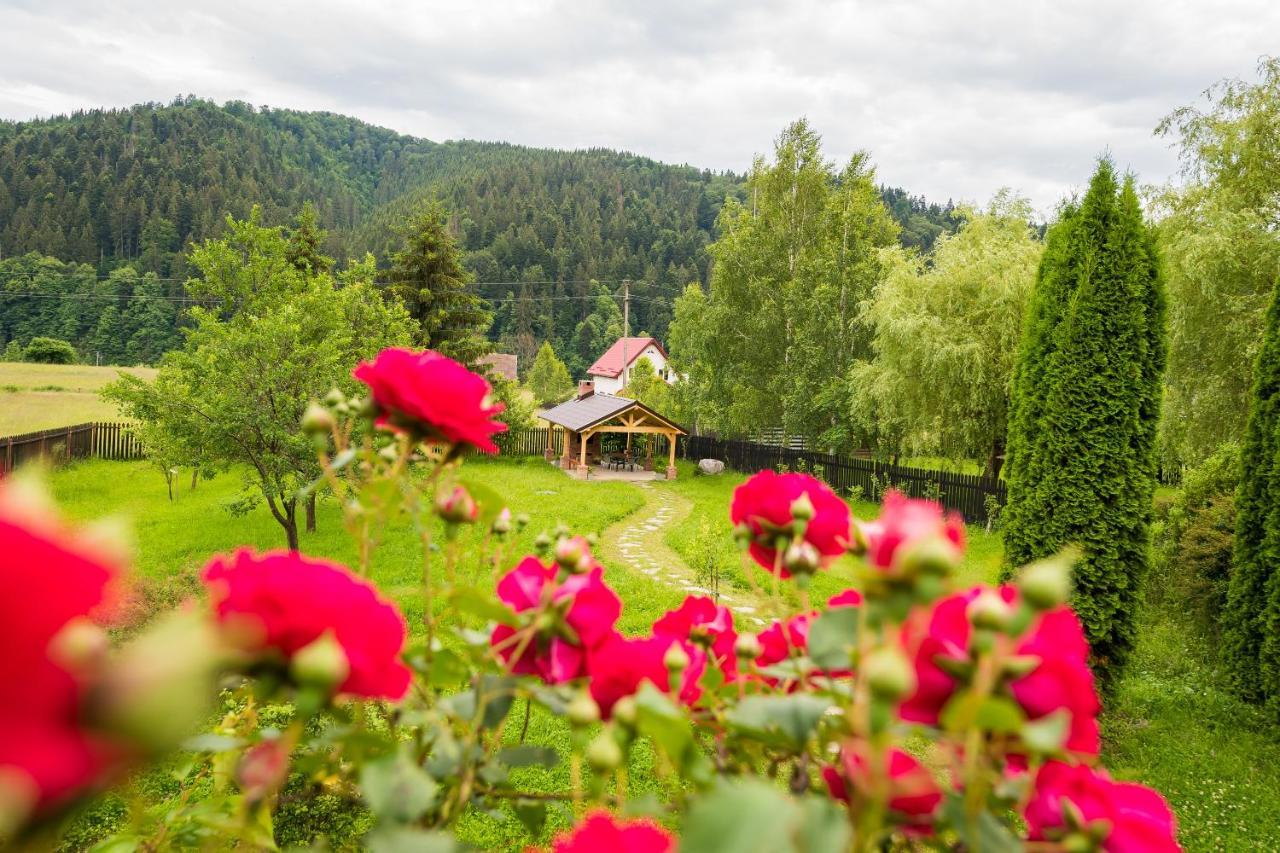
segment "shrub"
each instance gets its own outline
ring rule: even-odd
[[[69,342],[59,339],[44,337],[35,337],[27,345],[23,353],[23,360],[27,362],[54,364],[71,364],[76,363],[78,357],[75,349]]]

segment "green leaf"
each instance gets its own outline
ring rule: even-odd
[[[483,620],[514,627],[519,626],[519,619],[513,611],[488,593],[473,587],[457,587],[451,595],[451,602],[462,613],[478,617]]]
[[[552,748],[527,744],[502,748],[497,754],[498,760],[510,767],[542,766],[548,768],[554,767],[558,763],[559,757],[558,753]]]
[[[546,803],[542,801],[528,800],[516,800],[512,805],[513,811],[532,837],[536,838],[540,836],[546,823],[547,813]]]
[[[794,849],[791,836],[802,816],[794,800],[763,780],[752,778],[719,785],[711,792],[695,800],[686,814],[681,833],[681,849],[706,853],[776,853]]]
[[[803,813],[799,828],[798,849],[804,853],[842,853],[850,848],[852,832],[847,811],[826,797],[808,797],[801,802]]]
[[[1054,754],[1060,751],[1065,743],[1069,732],[1070,712],[1065,709],[1060,709],[1042,718],[1025,723],[1020,734],[1023,742],[1031,751],[1043,754]]]
[[[650,683],[645,682],[635,696],[637,707],[637,729],[643,735],[650,738],[668,757],[685,778],[697,785],[705,785],[712,779],[711,763],[698,747],[693,735],[690,722],[668,697]]]
[[[384,826],[376,829],[364,837],[364,847],[371,853],[453,853],[459,848],[453,836],[440,832],[400,826]]]
[[[447,648],[438,650],[432,658],[430,667],[426,674],[428,681],[432,686],[445,687],[456,685],[465,680],[469,672],[468,663],[455,652]],[[425,655],[422,659],[425,665]]]
[[[989,853],[1021,853],[1023,845],[999,818],[984,810],[971,818],[966,812],[963,797],[954,793],[948,795],[943,807],[945,820],[954,830],[967,849]]]
[[[861,610],[854,607],[836,607],[821,613],[812,623],[808,637],[808,655],[819,668],[826,670],[849,669],[852,665]]]
[[[415,764],[403,752],[366,764],[360,773],[360,784],[365,802],[377,817],[396,823],[410,823],[421,817],[433,805],[438,789],[437,783],[420,767]]]
[[[940,720],[942,727],[952,732],[961,732],[975,725],[984,731],[1005,734],[1019,733],[1025,722],[1025,714],[1017,703],[1006,697],[999,696],[981,697],[969,691],[954,696],[941,711]]]
[[[204,733],[190,738],[183,742],[182,747],[185,751],[215,753],[233,751],[246,745],[247,741],[243,738],[234,737],[212,733]]]
[[[731,727],[740,733],[763,741],[772,746],[783,747],[798,751],[804,747],[824,714],[834,704],[827,699],[807,694],[798,693],[786,696],[748,696],[726,714],[726,718]]]

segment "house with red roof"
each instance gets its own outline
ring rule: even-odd
[[[587,371],[595,393],[617,395],[626,386],[630,372],[639,358],[647,358],[659,376],[672,385],[678,378],[668,364],[668,356],[660,343],[654,337],[624,337],[615,342]]]

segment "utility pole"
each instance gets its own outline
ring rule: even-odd
[[[628,358],[629,338],[629,291],[631,279],[624,279],[622,283],[624,291],[623,297],[624,305],[624,329],[622,358],[623,362],[622,369],[622,389],[627,388],[627,377],[629,362]]]

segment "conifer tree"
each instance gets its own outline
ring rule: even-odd
[[[1085,625],[1096,671],[1106,682],[1120,670],[1132,648],[1139,589],[1149,563],[1149,527],[1155,470],[1154,449],[1165,357],[1165,295],[1152,235],[1143,220],[1131,177],[1120,184],[1110,162],[1102,160],[1079,207],[1069,207],[1049,235],[1028,314],[1015,375],[1009,438],[1009,504],[1005,513],[1006,576],[1026,562],[1050,555],[1068,544],[1080,545],[1084,553],[1074,572],[1073,606]]]
[[[437,202],[421,206],[401,224],[403,247],[393,255],[389,276],[391,292],[400,298],[411,315],[419,324],[422,344],[470,366],[491,349],[484,335],[493,318],[485,309],[484,302],[470,287],[469,277],[462,264],[462,253],[447,229],[444,211]]]
[[[1276,700],[1280,695],[1280,620],[1280,591],[1273,576],[1280,563],[1280,467],[1275,456],[1280,443],[1277,431],[1280,426],[1280,281],[1276,285],[1267,315],[1262,345],[1255,365],[1252,396],[1245,444],[1242,451],[1241,480],[1236,497],[1236,525],[1233,560],[1226,606],[1222,614],[1223,652],[1236,690],[1247,698]]]

